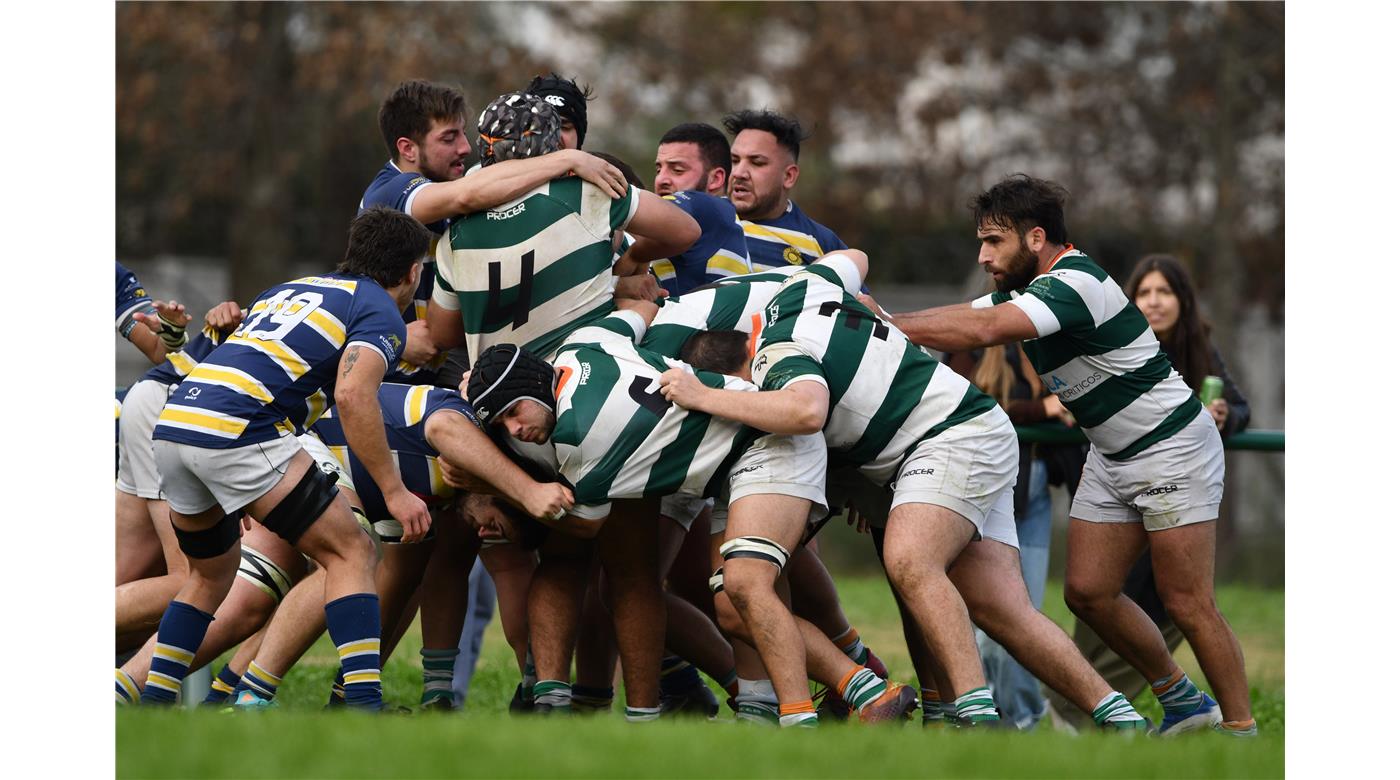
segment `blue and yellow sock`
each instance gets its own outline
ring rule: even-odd
[[[343,672],[338,670],[332,684],[331,692],[326,707],[331,708],[342,707],[346,705],[345,692],[343,677]]]
[[[423,686],[420,704],[425,705],[440,699],[453,700],[452,682],[455,663],[460,652],[458,648],[442,649],[422,648]]]
[[[129,705],[138,703],[141,696],[141,690],[132,677],[118,667],[115,671],[116,681],[116,705]]]
[[[662,696],[670,696],[681,695],[699,686],[704,685],[695,667],[681,657],[673,655],[668,655],[662,658],[660,689]]]
[[[972,690],[955,699],[956,714],[959,718],[974,722],[990,722],[999,721],[1000,717],[995,705],[989,688],[984,686]]]
[[[377,710],[383,706],[380,664],[380,628],[379,599],[375,593],[360,593],[339,598],[325,606],[327,629],[339,655],[345,688],[346,703],[353,707]]]
[[[196,651],[203,640],[213,615],[182,602],[172,601],[162,617],[157,634],[157,641],[145,687],[140,696],[141,704],[175,704],[183,680]]]
[[[1199,707],[1203,697],[1200,691],[1182,670],[1178,669],[1174,674],[1152,682],[1152,689],[1162,706],[1165,713],[1180,715],[1189,714]]]
[[[215,677],[211,683],[210,690],[206,697],[200,704],[204,705],[220,705],[226,703],[239,683],[240,676],[233,672],[227,663]]]
[[[234,691],[235,697],[240,690],[249,690],[261,698],[268,700],[273,700],[282,681],[282,677],[271,673],[261,667],[256,661],[251,661],[248,668],[239,680]]]

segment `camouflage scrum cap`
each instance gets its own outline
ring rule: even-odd
[[[537,157],[560,149],[560,117],[554,107],[540,97],[523,92],[513,92],[499,96],[484,109],[478,120],[478,151],[482,166],[503,160]]]

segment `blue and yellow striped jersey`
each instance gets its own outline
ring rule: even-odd
[[[405,486],[431,506],[452,497],[453,489],[446,484],[437,460],[438,452],[426,441],[425,421],[435,413],[445,409],[459,413],[476,425],[470,407],[455,391],[428,386],[385,383],[380,387],[379,400],[383,412],[387,441]],[[310,428],[327,446],[345,468],[349,469],[357,492],[371,521],[391,518],[379,488],[363,465],[350,449],[338,418],[332,409]]]
[[[293,280],[270,288],[256,299],[242,325],[190,372],[168,400],[154,430],[153,438],[208,448],[229,448],[257,443],[304,430],[333,403],[337,365],[346,347],[355,343],[372,349],[384,359],[386,368],[398,363],[407,333],[395,300],[369,277],[330,274]]]
[[[154,305],[136,276],[117,261],[116,266],[116,295],[115,318],[116,329],[122,337],[127,338],[132,330],[138,323],[134,317],[134,313],[157,314]]]
[[[154,380],[168,385],[178,383],[194,369],[196,365],[205,359],[224,339],[224,335],[211,326],[206,326],[201,332],[190,338],[184,348],[177,352],[167,353],[165,361],[147,371],[139,381]]]
[[[744,229],[738,219],[734,208],[727,199],[696,191],[682,191],[665,197],[693,217],[701,228],[701,236],[689,249],[677,256],[652,263],[651,269],[664,289],[672,296],[683,294],[697,287],[726,278],[752,272]]]
[[[790,201],[784,215],[768,220],[742,221],[752,267],[755,272],[796,265],[808,265],[823,255],[833,251],[849,248],[833,231],[811,219],[800,210],[794,202]]]
[[[419,189],[433,182],[421,173],[401,171],[393,161],[388,161],[380,170],[365,191],[359,204],[359,211],[376,206],[384,206],[411,214],[411,204]],[[425,225],[432,234],[418,288],[414,294],[412,304],[402,313],[405,324],[425,319],[434,284],[436,244],[449,225],[446,219]],[[427,366],[416,366],[402,361],[388,374],[389,381],[414,383],[432,382],[432,369],[442,363],[440,359]]]

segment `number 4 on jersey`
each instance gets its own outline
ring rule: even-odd
[[[503,290],[502,279],[502,262],[488,262],[488,295],[485,316],[485,323],[498,323],[504,320],[510,320],[515,328],[520,328],[527,323],[531,311],[534,265],[534,249],[520,257],[520,279],[514,302],[508,305],[502,305]]]

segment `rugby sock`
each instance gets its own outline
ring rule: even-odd
[[[605,688],[575,685],[571,687],[570,696],[572,707],[575,711],[594,712],[606,711],[611,709],[614,696],[614,690],[611,686]]]
[[[698,686],[703,685],[698,672],[694,666],[678,656],[669,655],[662,658],[660,689],[662,696],[671,696],[682,695]]]
[[[736,720],[777,725],[779,716],[779,707],[777,697],[770,680],[748,680],[737,677],[736,710]]]
[[[447,699],[450,703],[453,698],[452,681],[455,663],[460,651],[456,648],[432,649],[426,647],[421,649],[423,676],[423,686],[420,704],[426,705],[439,699]]]
[[[182,602],[171,601],[158,625],[157,640],[145,688],[140,694],[141,704],[173,704],[196,651],[203,640],[213,615]]]
[[[327,629],[339,655],[347,705],[361,708],[377,710],[383,707],[380,666],[380,638],[381,632],[378,595],[371,593],[358,593],[337,599],[325,605]]]
[[[818,723],[818,718],[811,698],[800,702],[780,705],[779,710],[779,724],[781,728],[796,727],[816,727]]]
[[[1093,720],[1100,727],[1135,728],[1145,728],[1146,722],[1119,691],[1111,691],[1097,704],[1092,713]]]
[[[231,695],[239,682],[240,676],[233,672],[227,663],[211,683],[210,691],[200,704],[207,705],[217,705],[224,704]]]
[[[857,666],[852,668],[838,684],[837,689],[844,701],[854,710],[860,710],[886,692],[887,688],[887,683],[872,671],[862,666]]]
[[[256,661],[252,661],[236,685],[234,692],[235,698],[241,690],[249,690],[261,698],[268,700],[275,698],[276,692],[282,681],[282,677],[272,674],[258,665]]]
[[[856,629],[849,627],[846,632],[830,637],[833,643],[837,645],[847,657],[857,664],[864,665],[869,655],[869,651],[862,641]]]
[[[540,680],[533,685],[533,700],[536,705],[546,705],[556,710],[569,710],[571,703],[571,688],[569,683],[556,680]]]
[[[343,672],[338,670],[333,682],[330,696],[326,706],[328,708],[341,707],[346,705],[343,677]]]
[[[132,677],[118,667],[115,671],[116,681],[116,704],[121,705],[135,704],[140,700],[141,690]]]
[[[720,678],[714,680],[727,692],[730,697],[736,697],[739,690],[737,670],[732,668]]]
[[[943,704],[939,697],[939,693],[936,688],[920,688],[920,700],[922,715],[922,722],[924,726],[935,725],[942,725],[944,721],[943,714]]]
[[[1162,706],[1165,713],[1180,715],[1189,714],[1198,708],[1202,700],[1202,695],[1200,691],[1185,674],[1183,670],[1179,669],[1173,674],[1152,682],[1152,689]]]
[[[534,686],[538,681],[537,673],[532,652],[527,648],[524,667],[522,675],[522,683],[524,690],[528,693],[532,691]]]
[[[627,706],[625,710],[625,717],[627,722],[642,722],[658,720],[660,716],[660,707],[637,707]]]
[[[972,690],[955,699],[956,717],[974,722],[989,722],[1001,720],[995,706],[991,692],[987,687],[983,686]]]
[[[1218,729],[1223,732],[1236,737],[1256,737],[1258,733],[1256,722],[1252,717],[1245,721],[1225,721],[1219,724]]]

